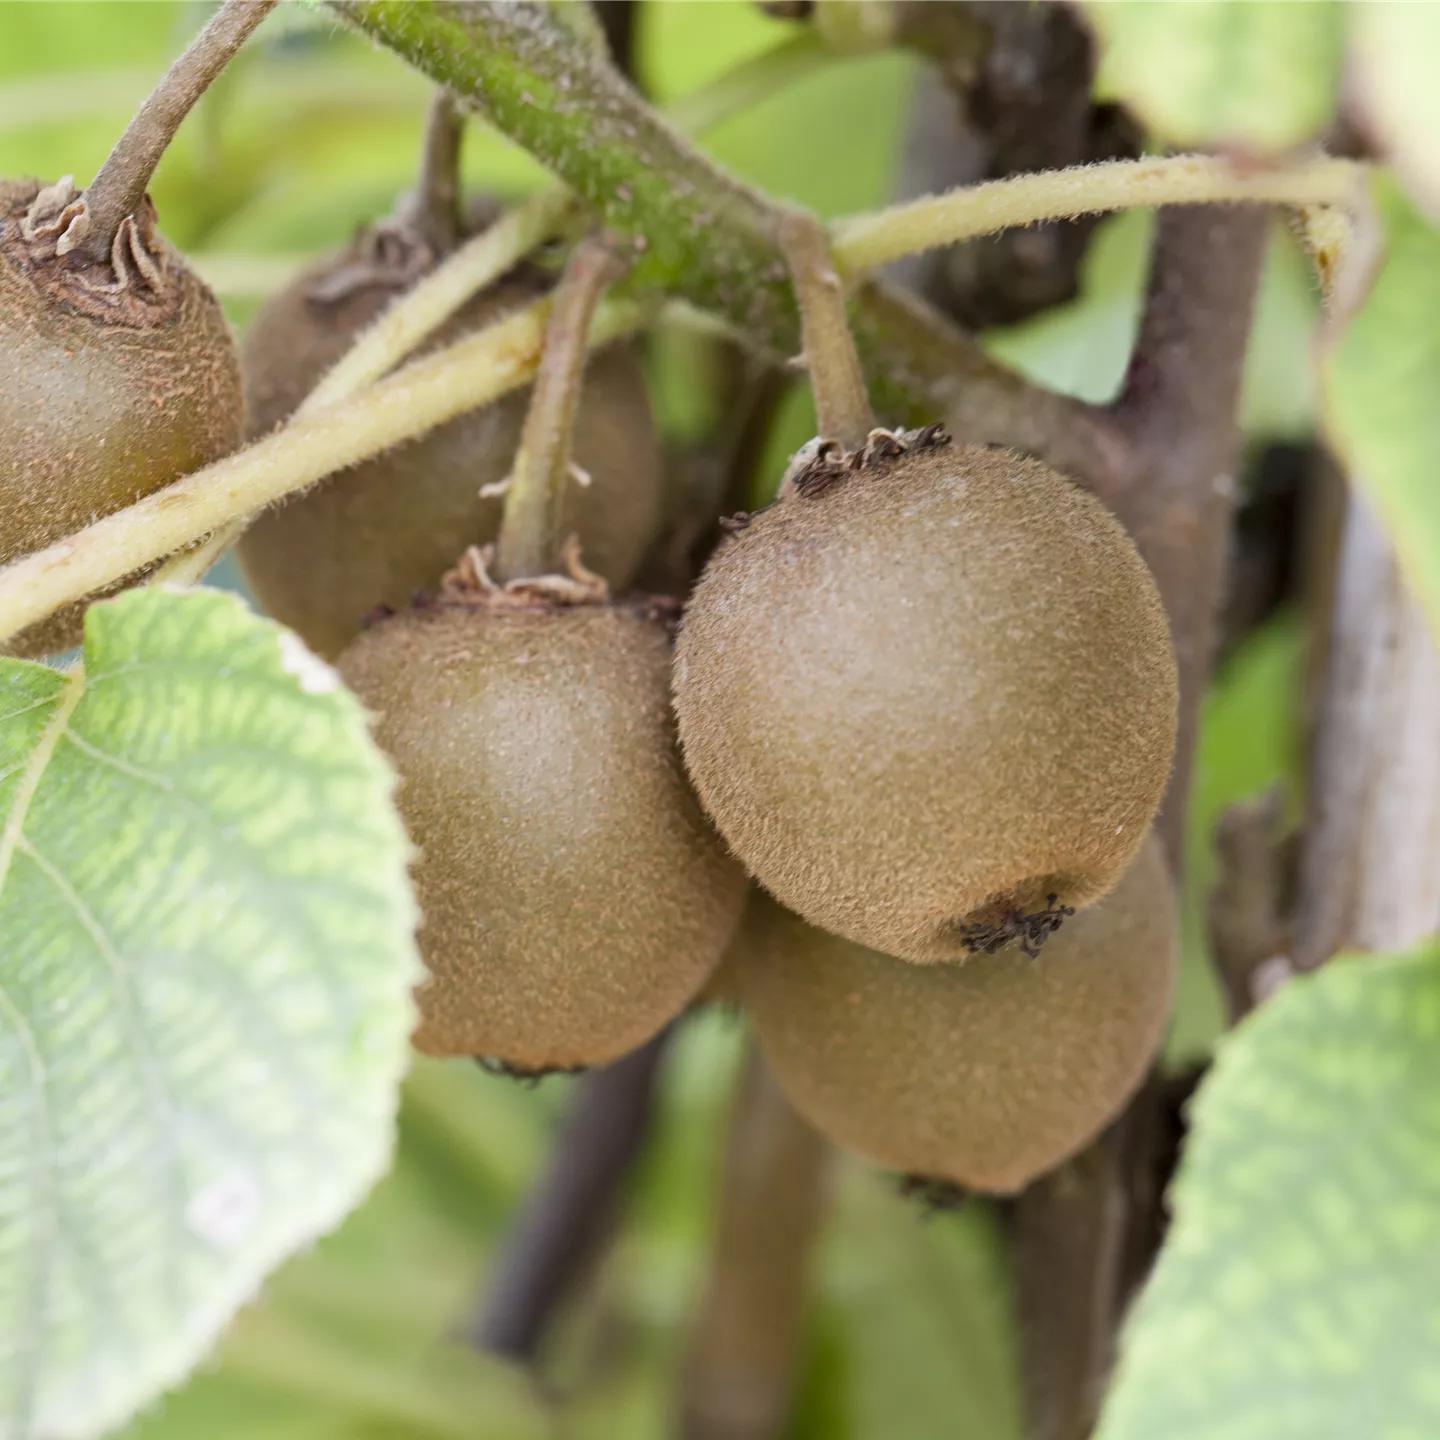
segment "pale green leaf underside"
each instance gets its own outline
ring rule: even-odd
[[[1378,191],[1386,232],[1386,259],[1369,298],[1330,351],[1322,368],[1323,418],[1328,437],[1343,458],[1352,481],[1369,497],[1391,538],[1407,580],[1425,610],[1433,631],[1440,637],[1440,234],[1412,210],[1391,183]]]
[[[1440,220],[1440,150],[1435,141],[1440,132],[1440,87],[1435,82],[1440,69],[1440,6],[1408,0],[1370,0],[1352,7],[1351,26],[1352,73],[1357,104],[1365,115],[1367,128],[1376,137],[1410,192],[1434,220]]]
[[[0,1130],[0,1438],[90,1436],[116,1423],[190,1368],[275,1262],[336,1223],[386,1164],[412,1015],[408,995],[417,973],[405,838],[389,799],[393,782],[352,697],[286,633],[219,592],[161,593],[150,589],[90,609],[83,674],[0,661]]]
[[[1286,149],[1309,139],[1325,126],[1334,111],[1342,47],[1342,10],[1333,0],[1160,0],[1086,0],[1086,14],[1104,43],[1098,81],[1102,90],[1129,103],[1162,140],[1178,146],[1227,145],[1270,151]]]
[[[1172,1196],[1175,1214],[1172,1232],[1126,1332],[1118,1374],[1097,1440],[1433,1440],[1440,1432],[1440,1048],[1440,948],[1409,956],[1347,958],[1290,985],[1220,1044],[1216,1066],[1198,1095],[1189,1148]]]

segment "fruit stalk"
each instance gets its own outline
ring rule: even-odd
[[[841,280],[833,265],[824,228],[811,216],[801,212],[786,212],[778,219],[777,234],[791,275],[802,316],[802,338],[817,414],[817,434],[822,441],[837,441],[848,451],[862,448],[875,423],[856,346],[847,320]]]
[[[562,521],[566,489],[575,478],[572,460],[572,438],[594,312],[606,287],[624,271],[617,253],[603,240],[593,236],[581,242],[571,254],[552,301],[539,366],[505,502],[494,567],[496,577],[503,582],[561,572],[564,567]]]
[[[176,61],[132,119],[85,193],[88,225],[77,247],[90,259],[100,263],[107,259],[121,222],[139,208],[157,165],[188,113],[275,5],[278,0],[227,0],[210,22]]]
[[[792,1399],[801,1339],[813,1244],[828,1206],[834,1151],[791,1107],[758,1054],[752,1051],[738,1089],[726,1151],[717,1233],[706,1290],[693,1328],[683,1380],[679,1434],[685,1440],[770,1440],[783,1432]]]
[[[446,255],[453,250],[460,236],[462,223],[460,200],[460,158],[464,132],[464,116],[450,92],[441,89],[432,102],[427,121],[418,186],[407,207],[406,218],[436,255]]]

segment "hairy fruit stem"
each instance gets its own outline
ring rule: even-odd
[[[189,112],[274,6],[278,0],[228,0],[178,59],[142,105],[110,153],[85,194],[88,220],[84,232],[68,245],[62,240],[58,253],[77,247],[93,262],[105,262],[123,221],[139,209],[158,163]]]
[[[832,264],[826,232],[815,218],[802,211],[781,212],[776,224],[777,239],[789,268],[801,314],[805,363],[809,371],[817,415],[817,429],[820,440],[837,442],[850,452],[862,449],[875,423],[855,342],[847,319],[840,277]]]
[[[593,236],[581,242],[571,254],[555,294],[546,327],[542,354],[509,486],[497,546],[495,567],[499,581],[506,582],[559,572],[564,564],[562,518],[566,489],[572,478],[572,442],[593,316],[605,288],[624,271],[615,249],[602,239]]]

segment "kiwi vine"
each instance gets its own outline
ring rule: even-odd
[[[1048,125],[1035,168],[832,224],[732,180],[631,84],[631,7],[447,4],[335,0],[325,10],[408,60],[435,84],[414,184],[391,209],[270,293],[237,342],[210,287],[164,235],[148,187],[182,121],[274,7],[273,0],[225,0],[138,113],[87,188],[66,177],[0,180],[0,621],[7,655],[52,658],[80,641],[86,607],[231,548],[257,606],[327,662],[364,707],[410,842],[420,957],[413,1048],[523,1085],[572,1075],[595,1154],[574,1186],[563,1155],[538,1194],[546,1222],[517,1230],[503,1314],[473,1328],[532,1364],[642,1141],[664,1038],[708,1008],[740,1018],[747,1055],[710,1282],[694,1325],[682,1430],[729,1437],[706,1408],[753,1385],[760,1423],[738,1440],[772,1440],[791,1404],[808,1249],[827,1209],[835,1154],[880,1170],[928,1217],[992,1205],[1026,1245],[1048,1182],[1103,1187],[1095,1215],[1138,1197],[1095,1305],[1078,1350],[1101,1355],[1158,1243],[1178,1121],[1152,1081],[1176,996],[1181,835],[1234,499],[1214,482],[1235,460],[1241,365],[1274,205],[1365,211],[1366,165],[1325,156],[1116,158],[1113,106],[1098,114],[1088,59],[1070,86],[1084,144]],[[926,298],[875,276],[878,266],[1013,228],[1153,203],[1163,198],[1144,315],[1122,395],[1094,406],[1020,379]],[[964,4],[821,3],[767,8],[806,28],[789,56],[898,50],[924,55],[962,98],[1018,22]],[[724,383],[703,439],[661,433],[644,350],[663,327],[683,329]],[[551,170],[554,187],[516,209],[464,190],[461,147],[474,110]],[[758,467],[780,400],[798,374],[813,398],[817,432],[770,475]],[[1098,1375],[1087,1359],[1065,1397],[1065,1440],[1089,1433]],[[758,104],[796,67],[792,60],[731,76],[726,103]],[[1071,289],[1088,227],[1074,231],[1037,294]],[[1097,1225],[1051,1241],[1072,1259],[1100,1250]],[[1092,50],[1079,18],[1046,4],[1047,23]],[[763,1347],[727,1349],[757,1316],[776,1327]],[[783,1263],[767,1250],[767,1222],[790,1224]]]

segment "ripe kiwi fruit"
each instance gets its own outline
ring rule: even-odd
[[[234,2],[221,10],[147,100],[87,191],[77,191],[69,177],[49,187],[36,180],[0,180],[0,564],[39,549],[219,458],[239,445],[243,426],[241,375],[234,342],[215,296],[156,229],[156,214],[145,190],[153,170],[184,114],[272,5]],[[80,640],[85,602],[76,602],[6,641],[6,652],[34,657],[67,648]]]
[[[713,557],[686,607],[676,651],[674,697],[686,765],[703,803],[738,858],[777,899],[816,925],[912,962],[947,962],[1017,937],[1036,944],[1073,908],[1095,903],[1113,887],[1139,849],[1167,784],[1177,721],[1177,673],[1166,617],[1150,573],[1120,524],[1093,498],[1045,464],[1007,451],[955,446],[938,426],[901,435],[873,429],[838,294],[822,295],[839,313],[825,340],[842,356],[824,353],[791,245],[823,435],[798,454],[776,503],[750,519]],[[832,399],[849,382],[848,405]]]
[[[718,964],[739,922],[749,884],[707,823],[684,778],[667,697],[672,647],[666,607],[660,602],[610,603],[604,580],[582,567],[574,538],[561,544],[574,423],[593,307],[620,262],[605,244],[588,240],[572,253],[546,325],[545,351],[524,426],[497,544],[487,553],[473,547],[446,580],[441,597],[371,625],[338,661],[342,676],[376,717],[376,736],[402,776],[397,803],[420,853],[415,876],[422,917],[419,944],[431,977],[417,994],[422,1018],[415,1043],[430,1054],[483,1056],[526,1074],[603,1063],[641,1044],[685,1007]]]
[[[1034,959],[1008,949],[952,964],[913,966],[813,927],[764,896],[753,900],[724,971],[751,1018],[761,1049],[792,1103],[809,1121],[846,1149],[907,1174],[985,1192],[1011,1193],[1082,1148],[1115,1116],[1141,1082],[1161,1039],[1169,1011],[1177,964],[1173,889],[1159,844],[1151,837],[1110,896],[1068,921]]]
[[[481,491],[506,480],[525,416],[526,393],[515,393],[331,478],[256,519],[236,548],[248,583],[265,610],[297,631],[317,653],[333,657],[358,632],[363,615],[378,606],[402,608],[417,590],[433,591],[467,546],[490,544],[499,530],[503,501]],[[417,225],[414,206],[362,232],[347,249],[316,264],[268,302],[248,327],[242,342],[251,438],[285,421],[364,329],[451,248],[441,227]],[[661,522],[663,462],[639,359],[620,344],[595,355],[589,366],[574,436],[575,461],[592,482],[567,491],[565,525],[581,537],[586,563],[618,593],[629,586]],[[547,282],[539,269],[523,266],[472,300],[432,336],[425,349],[439,348],[500,319],[543,293]]]
[[[676,750],[667,694],[671,649],[667,626],[640,606],[589,604],[509,609],[441,601],[396,615],[365,630],[339,660],[342,677],[376,716],[376,738],[403,776],[397,803],[421,855],[414,875],[423,919],[419,939],[431,979],[417,994],[423,1018],[415,1042],[427,1054],[494,1056],[519,1069],[537,1071],[603,1063],[643,1043],[687,1004],[712,972],[737,925],[747,887],[742,871],[723,851],[688,788]]]

